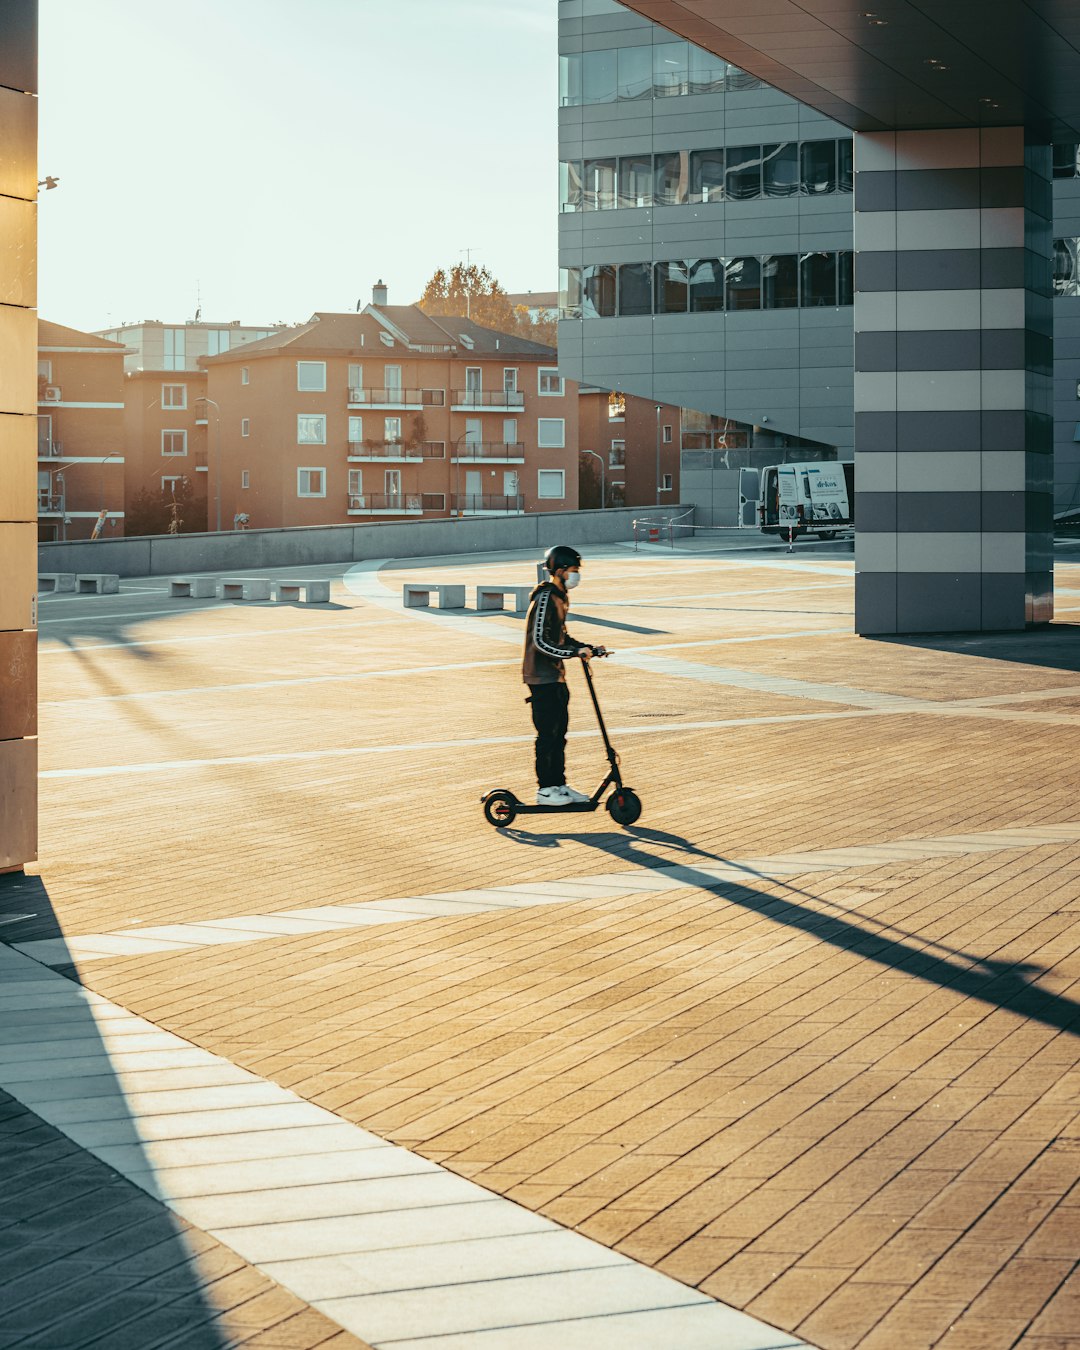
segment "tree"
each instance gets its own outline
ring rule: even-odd
[[[125,534],[129,536],[203,532],[207,527],[207,500],[205,495],[196,493],[194,486],[185,476],[173,488],[163,488],[156,492],[143,488],[136,493],[125,513]]]
[[[601,505],[601,477],[599,463],[593,455],[579,452],[578,462],[579,480],[579,509],[584,510],[600,509]]]
[[[509,333],[519,332],[519,320],[504,289],[487,268],[473,264],[457,263],[449,271],[439,268],[428,281],[418,306],[431,315],[467,316],[482,326]]]
[[[517,320],[517,334],[529,340],[555,347],[557,346],[557,311],[545,309],[535,321],[530,318],[528,307],[520,305],[515,307],[515,316]]]

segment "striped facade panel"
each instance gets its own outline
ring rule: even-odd
[[[1052,617],[1052,395],[1053,353],[1049,249],[1051,197],[1049,147],[1026,144],[1023,128],[863,134],[855,140],[855,439],[857,458],[856,630],[862,634],[1023,628]]]

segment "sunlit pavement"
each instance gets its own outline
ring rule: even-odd
[[[0,1121],[15,1166],[5,1169],[0,1250],[9,1252],[0,1345],[491,1348],[936,1347],[1078,1346],[1080,915],[1080,809],[1076,801],[1080,686],[1080,559],[1058,556],[1058,623],[1044,632],[882,642],[854,638],[851,545],[746,550],[706,539],[691,546],[606,549],[587,559],[571,630],[617,650],[595,673],[612,737],[646,810],[627,830],[606,814],[520,818],[500,832],[483,821],[480,794],[496,785],[530,793],[531,728],[519,678],[520,616],[475,612],[474,584],[531,582],[531,554],[300,569],[335,581],[328,606],[170,600],[163,578],[125,582],[120,595],[41,601],[41,876],[0,882]],[[572,669],[571,781],[591,790],[605,765],[579,671]],[[467,610],[403,610],[404,581],[466,583]]]

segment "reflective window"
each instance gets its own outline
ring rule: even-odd
[[[801,303],[802,307],[836,306],[837,301],[837,289],[836,282],[837,274],[836,255],[828,252],[812,252],[800,256],[800,281]]]
[[[725,153],[722,148],[690,151],[689,170],[690,181],[688,201],[694,203],[721,200],[724,194]]]
[[[595,210],[614,209],[616,200],[616,160],[612,158],[600,160],[586,160],[584,166],[583,205],[584,210]]]
[[[645,207],[653,205],[653,169],[652,154],[645,154],[620,157],[618,172],[618,207]]]
[[[560,211],[565,212],[576,212],[582,209],[582,172],[580,162],[560,162]]]
[[[1058,178],[1075,178],[1080,176],[1080,144],[1073,142],[1066,143],[1054,143],[1053,148],[1053,177]]]
[[[1075,237],[1055,238],[1053,242],[1053,284],[1055,296],[1075,297],[1080,294],[1080,240]]]
[[[759,197],[761,193],[761,176],[762,146],[748,146],[746,147],[728,147],[726,154],[726,195],[730,200],[745,200]]]
[[[650,315],[652,311],[651,280],[651,264],[647,263],[623,264],[618,270],[619,310],[620,316],[637,316]]]
[[[853,304],[854,292],[854,253],[850,251],[843,251],[838,254],[838,272],[837,276],[838,298],[838,304],[842,306]]]
[[[660,206],[682,205],[686,203],[688,188],[688,151],[677,151],[655,155],[655,205]]]
[[[729,310],[759,309],[761,305],[761,263],[757,257],[738,257],[728,260],[725,269],[726,291],[726,303]]]
[[[602,103],[615,101],[616,96],[617,52],[613,49],[583,52],[581,56],[582,77],[581,75],[582,102],[586,104]]]
[[[652,49],[653,57],[653,92],[656,97],[676,96],[684,94],[688,91],[689,57],[689,45],[685,40],[653,45]]]
[[[581,53],[573,53],[560,56],[560,106],[579,106],[582,101],[581,76]]]
[[[762,146],[764,196],[769,197],[786,197],[796,195],[799,191],[799,147],[795,142]]]
[[[696,46],[691,45],[689,60],[689,93],[694,94],[724,91],[727,63],[724,59]]]
[[[724,310],[724,272],[722,260],[715,258],[694,260],[689,261],[689,277],[690,311],[701,312]]]
[[[726,77],[726,87],[729,92],[755,90],[765,87],[764,82],[757,77],[728,62]]]
[[[582,313],[584,318],[603,317],[612,317],[615,313],[615,267],[611,265],[593,264],[583,268],[583,284]]]
[[[849,139],[837,141],[837,191],[848,193],[853,192],[854,180],[853,149],[853,141]]]
[[[618,48],[618,100],[648,99],[652,97],[652,45]]]
[[[560,288],[559,297],[560,317],[567,319],[578,319],[582,317],[581,282],[581,268],[560,268]]]
[[[688,312],[688,273],[687,264],[682,261],[656,263],[654,267],[654,309],[656,314],[671,314]]]
[[[798,268],[796,255],[767,255],[761,259],[761,289],[762,309],[779,309],[794,308],[798,306]]]
[[[800,147],[800,180],[801,192],[806,195],[835,192],[837,187],[836,164],[836,141],[825,141],[805,142]]]

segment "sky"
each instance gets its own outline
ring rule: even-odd
[[[557,283],[557,0],[187,0],[181,7],[163,0],[40,0],[39,175],[61,180],[39,199],[39,312],[43,318],[87,331],[147,319],[182,323],[201,307],[203,320],[265,325],[306,320],[316,310],[352,310],[384,278],[391,303],[413,303],[434,270],[466,259],[487,266],[508,291],[554,290]]]

